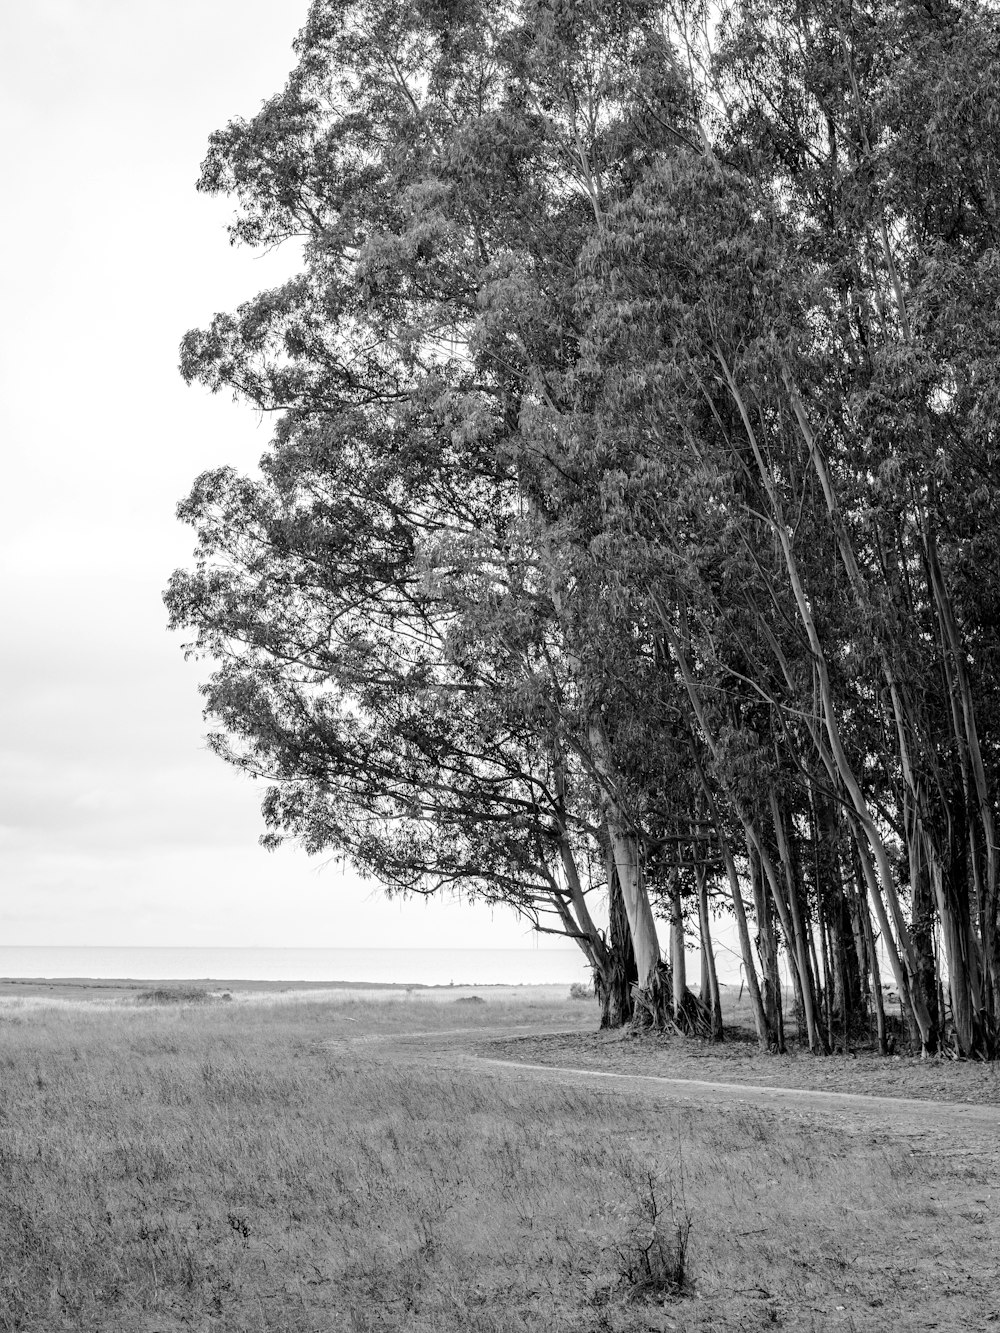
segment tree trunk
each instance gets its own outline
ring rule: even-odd
[[[606,855],[609,909],[608,947],[606,951],[608,959],[606,970],[597,980],[598,995],[601,1003],[601,1029],[619,1028],[628,1024],[633,1016],[633,988],[637,983],[637,969],[625,909],[613,856],[609,850]]]
[[[759,985],[740,882],[734,858],[718,809],[714,793],[709,784],[696,748],[693,757],[702,790],[715,827],[729,886],[737,927],[745,978],[759,1044],[769,1052],[778,1049],[777,1029],[770,1028]]]
[[[889,1052],[881,978],[870,913],[866,894],[859,892],[858,907],[865,953],[865,969],[869,978],[872,1007],[876,1022],[876,1037],[879,1053],[886,1056]],[[863,873],[859,865],[859,875]]]
[[[942,1017],[938,1011],[936,965],[934,953],[934,898],[926,860],[922,852],[916,818],[913,818],[909,830],[908,846],[912,905],[912,934],[921,988],[927,997],[932,1024],[932,1040],[928,1048],[931,1052],[937,1049]]]
[[[638,990],[651,1002],[658,1001],[660,986],[659,972],[661,959],[656,927],[644,881],[642,852],[638,835],[630,830],[614,796],[617,787],[610,743],[602,721],[595,716],[590,722],[589,733],[594,764],[601,781],[601,798],[607,831],[630,933],[636,966]]]
[[[982,823],[986,855],[986,868],[981,919],[981,934],[987,970],[992,986],[992,1011],[1000,1015],[1000,899],[998,895],[997,833],[978,733],[973,692],[970,683],[960,631],[938,558],[934,533],[925,519],[924,539],[931,586],[940,622],[951,651],[964,727],[963,747],[972,772],[978,812]],[[991,1031],[987,1037],[991,1055],[995,1044],[995,1034]]]
[[[770,1052],[779,1049],[778,1029],[770,1023],[765,1007],[758,980],[740,882],[729,844],[720,830],[719,836],[736,919],[745,977],[759,1043],[762,1048]]]
[[[676,870],[671,872],[670,881],[670,955],[671,963],[673,1014],[675,1021],[681,1020],[684,1010],[687,990],[684,924],[679,875]]]
[[[814,983],[809,959],[808,942],[799,902],[795,872],[783,814],[773,785],[769,792],[769,798],[779,857],[783,870],[787,892],[792,929],[788,943],[790,953],[794,948],[793,972],[799,1004],[804,1018],[809,1049],[813,1051],[825,1049],[816,1023]]]
[[[870,855],[861,854],[877,913],[881,907],[880,887],[889,906],[900,948],[907,958],[911,977],[915,971],[910,938],[900,909],[888,853],[857,776],[844,748],[826,657],[793,548],[790,529],[783,516],[781,501],[759,443],[750,412],[720,347],[715,349],[727,384],[739,412],[770,508],[772,529],[781,548],[792,594],[813,656],[823,720],[829,744],[823,760],[835,769],[854,807],[858,831],[868,839]],[[823,487],[848,575],[855,587],[853,555],[839,522],[832,483],[791,380],[785,379],[796,418]],[[924,1050],[931,1037],[929,1014],[923,995],[911,988],[901,968],[897,980],[917,1047]],[[868,875],[877,867],[877,878]]]
[[[711,1017],[711,1040],[720,1042],[723,1038],[723,1028],[721,1010],[721,1001],[711,935],[709,911],[707,874],[704,867],[699,865],[696,869],[702,961],[703,987],[701,998],[703,1004],[709,1009]],[[705,981],[707,981],[707,995],[705,991]]]
[[[771,914],[769,898],[764,888],[760,865],[755,846],[748,836],[747,849],[757,924],[756,948],[761,961],[763,980],[763,1005],[769,1032],[774,1034],[776,1051],[784,1054],[785,1048],[782,996],[777,946]]]

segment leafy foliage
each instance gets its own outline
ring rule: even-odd
[[[1000,1049],[1000,899],[996,830],[1000,724],[996,694],[998,536],[996,174],[998,18],[988,5],[734,3],[718,18],[689,2],[372,3],[315,0],[286,87],[254,117],[214,134],[199,185],[237,200],[232,240],[255,246],[302,240],[302,273],[183,340],[183,375],[277,414],[275,437],[255,479],[225,469],[200,477],[180,514],[199,534],[196,568],[175,574],[167,595],[173,624],[194,630],[191,649],[218,664],[204,689],[218,753],[268,782],[265,837],[343,853],[390,888],[423,893],[458,885],[579,938],[606,994],[634,978],[649,1004],[684,1014],[683,931],[706,874],[733,899],[762,1043],[782,1046],[776,951],[786,948],[807,1044],[818,1050],[870,1011],[886,1044],[875,936],[880,933],[913,1043],[992,1056]],[[628,941],[596,924],[588,899],[595,888],[620,896]],[[653,908],[673,922],[667,985]],[[758,934],[753,957],[744,896]]]

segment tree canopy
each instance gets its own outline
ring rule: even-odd
[[[780,957],[786,958],[804,1041],[823,1050],[870,1021],[887,1050],[880,955],[887,961],[915,1049],[1000,1054],[1000,899],[997,834],[1000,508],[994,404],[998,394],[997,127],[1000,20],[988,3],[732,4],[724,9],[652,0],[368,4],[315,0],[297,42],[288,84],[253,117],[213,134],[198,188],[235,199],[234,244],[302,243],[300,275],[184,338],[183,375],[276,415],[274,437],[255,478],[224,468],[200,477],[179,512],[198,534],[197,564],[174,575],[166,596],[172,622],[215,667],[203,689],[218,753],[266,780],[266,837],[341,852],[392,890],[435,892],[452,887],[503,902],[581,942],[610,1022],[642,1019],[720,1035],[710,924],[714,911],[732,912],[761,1044],[784,1047]],[[699,935],[705,960],[700,995],[686,987],[684,931]]]

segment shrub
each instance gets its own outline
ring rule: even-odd
[[[192,1004],[208,1002],[213,998],[209,992],[203,988],[193,987],[158,987],[140,992],[136,997],[136,1003],[141,1004],[159,1005],[170,1004]]]
[[[575,982],[570,985],[569,998],[573,1000],[589,1000],[593,999],[595,993],[593,987],[581,982]]]
[[[665,1194],[652,1171],[646,1171],[633,1213],[628,1217],[625,1232],[616,1250],[619,1287],[624,1289],[630,1300],[683,1295],[688,1288],[688,1252],[693,1220],[682,1199],[679,1205],[675,1199],[672,1184],[668,1182]]]

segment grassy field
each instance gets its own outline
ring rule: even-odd
[[[868,1329],[989,1329],[998,1315],[997,1160],[966,1143],[957,1155],[923,1144],[748,1107],[665,1111],[637,1093],[551,1086],[491,1070],[464,1074],[393,1061],[387,1034],[526,1024],[580,1026],[590,1009],[548,1001],[461,1003],[401,998],[285,999],[281,1001],[119,1006],[5,1005],[0,1011],[0,1329],[44,1331],[351,1333],[414,1329],[415,1333],[639,1333],[644,1330]]]

